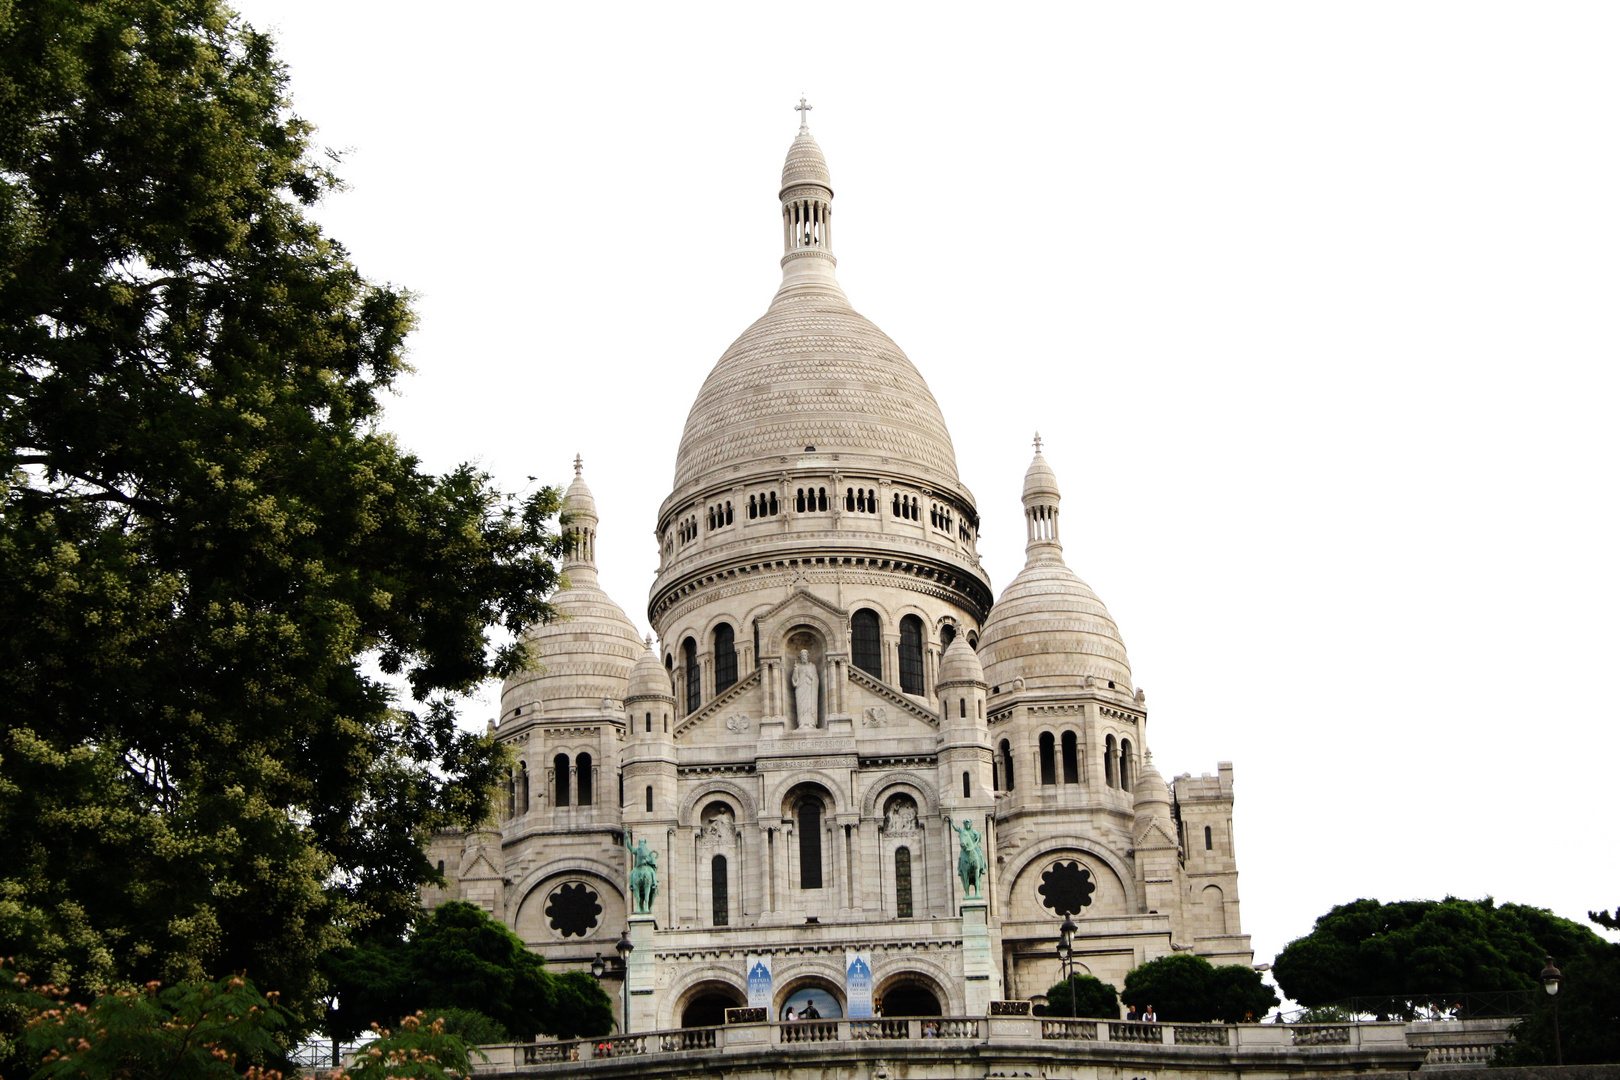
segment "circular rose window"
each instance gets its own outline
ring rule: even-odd
[[[1074,861],[1056,862],[1042,874],[1038,891],[1044,905],[1058,915],[1069,916],[1079,914],[1083,908],[1090,905],[1096,886],[1090,871]]]
[[[564,937],[585,936],[598,926],[598,917],[604,912],[597,893],[584,883],[576,882],[563,885],[550,895],[544,911],[551,928]]]

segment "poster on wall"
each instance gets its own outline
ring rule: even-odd
[[[749,1007],[769,1009],[772,1004],[773,990],[772,957],[768,955],[745,957],[745,969],[747,989],[747,1003]]]
[[[847,1017],[852,1018],[864,1018],[873,1016],[872,974],[869,951],[846,951],[846,981],[845,990],[847,1005]]]

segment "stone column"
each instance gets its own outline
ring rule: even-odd
[[[963,945],[962,959],[963,965],[965,1009],[967,1016],[987,1016],[990,1001],[997,997],[994,960],[987,918],[987,904],[983,899],[964,900],[961,910]]]
[[[657,972],[654,941],[657,928],[656,920],[650,915],[632,915],[629,920],[630,938],[634,948],[629,958],[626,974],[626,991],[629,1000],[628,1033],[635,1034],[655,1030],[657,997],[655,993]]]

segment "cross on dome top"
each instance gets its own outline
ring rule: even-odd
[[[1042,448],[1042,440],[1038,430],[1034,436],[1033,444],[1036,453],[1039,454]]]
[[[799,111],[801,115],[801,122],[800,133],[808,133],[807,120],[807,114],[814,106],[807,104],[807,99],[802,95],[799,105],[795,106],[795,111]]]
[[[582,477],[582,458],[580,454],[576,454],[574,461],[575,477]]]

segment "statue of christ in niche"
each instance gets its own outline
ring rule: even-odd
[[[793,667],[790,680],[795,702],[795,726],[799,728],[818,728],[819,674],[815,665],[811,660],[808,650],[800,649],[798,662]]]

